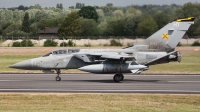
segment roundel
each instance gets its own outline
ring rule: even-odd
[[[166,40],[168,39],[168,34],[166,33],[165,32],[162,36],[163,39]]]

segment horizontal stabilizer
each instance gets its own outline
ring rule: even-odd
[[[152,60],[146,63],[143,64],[145,65],[149,65],[153,63],[154,62],[158,61],[158,60],[166,57],[174,53],[178,52],[179,51],[175,51],[171,52],[163,56]]]

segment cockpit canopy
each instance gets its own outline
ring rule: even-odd
[[[43,56],[44,57],[46,57],[52,54],[53,55],[63,55],[67,54],[76,53],[80,51],[80,49],[64,49],[60,50],[55,50]]]

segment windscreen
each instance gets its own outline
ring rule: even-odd
[[[43,56],[41,57],[46,57],[52,54],[52,52],[51,52],[47,54],[46,54]]]
[[[41,57],[46,57],[52,55],[50,54],[55,55],[61,55],[68,54],[75,53],[80,51],[80,49],[67,49],[63,50],[56,50],[49,53]]]
[[[68,49],[68,54],[75,53],[79,52],[81,50],[79,49]]]

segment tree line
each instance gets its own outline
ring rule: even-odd
[[[25,9],[21,7],[23,9],[16,8],[0,9],[0,36],[7,37],[25,37],[30,36],[38,37],[38,31],[48,27],[58,27],[58,35],[63,38],[64,37],[82,36],[88,38],[87,36],[149,36],[161,28],[168,23],[175,19],[180,18],[191,17],[195,17],[195,24],[191,26],[191,27],[187,33],[190,36],[200,36],[200,3],[193,3],[189,2],[182,6],[174,4],[170,5],[142,5],[144,6],[133,5],[125,7],[117,7],[110,3],[105,6],[85,6],[85,4],[81,3],[76,4],[76,7],[64,8],[63,4],[57,4],[55,8],[53,7],[47,8],[43,8],[38,4],[29,7]]]

